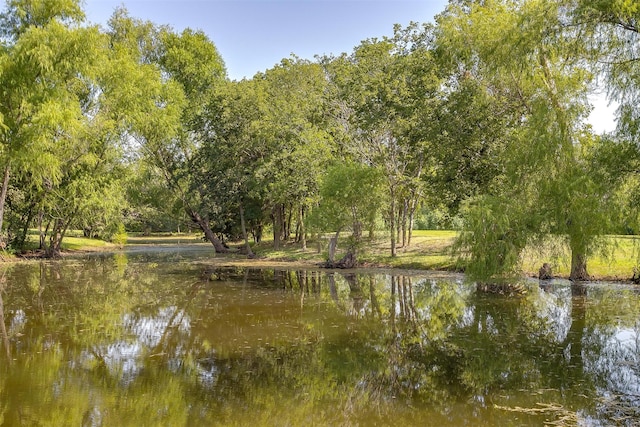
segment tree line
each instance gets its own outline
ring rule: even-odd
[[[636,231],[638,203],[638,82],[640,78],[638,28],[640,9],[632,0],[452,0],[433,23],[395,26],[393,36],[364,40],[350,52],[304,60],[293,55],[250,79],[231,81],[214,43],[200,30],[179,31],[129,16],[125,8],[117,8],[105,28],[87,23],[79,0],[8,0],[0,18],[0,165],[3,179],[0,194],[0,227],[4,249],[21,250],[33,228],[38,230],[40,248],[52,256],[59,252],[62,240],[70,228],[107,239],[124,230],[200,229],[218,252],[225,252],[224,238],[244,238],[246,253],[252,255],[250,239],[259,242],[269,230],[276,248],[293,239],[304,247],[311,233],[334,233],[333,245],[341,232],[350,232],[349,251],[353,258],[364,237],[383,225],[394,257],[399,246],[410,245],[417,212],[424,206],[446,212],[446,218],[462,218],[458,247],[473,277],[492,277],[514,271],[525,247],[555,239],[572,250],[572,279],[588,278],[587,262],[606,234]],[[587,97],[600,88],[619,104],[617,131],[598,136],[585,121],[591,108]]]

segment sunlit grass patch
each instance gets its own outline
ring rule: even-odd
[[[398,247],[396,257],[391,257],[389,239],[380,232],[374,240],[364,239],[358,250],[359,263],[363,265],[383,266],[412,269],[456,269],[455,258],[450,255],[449,249],[458,233],[454,231],[432,230],[421,230],[413,233],[411,245],[404,247]],[[326,261],[328,256],[327,249],[329,236],[319,239],[312,239],[307,242],[307,250],[302,250],[301,245],[292,243],[282,244],[279,250],[273,250],[272,241],[264,241],[252,248],[261,256],[272,260],[300,261],[319,263]],[[346,240],[348,236],[345,234],[339,238],[336,259],[340,259],[346,252],[348,244]]]
[[[588,273],[596,279],[606,279],[625,280],[632,277],[634,267],[638,266],[640,245],[640,238],[636,236],[604,236],[600,243],[600,249],[588,257],[587,264]],[[552,265],[554,275],[568,277],[570,273],[571,254],[567,246],[556,242],[540,247],[526,249],[522,257],[522,269],[525,274],[531,276],[537,276],[539,268],[546,262]]]
[[[375,240],[364,240],[358,253],[360,265],[425,270],[447,270],[464,271],[464,265],[457,254],[452,252],[452,246],[459,232],[448,230],[414,230],[412,234],[411,245],[404,247],[398,245],[396,257],[391,256],[389,238],[380,232]],[[602,249],[588,258],[588,272],[596,279],[626,280],[632,277],[634,267],[638,265],[640,249],[640,236],[607,236],[602,239]],[[560,277],[568,277],[570,273],[570,252],[560,238],[539,247],[530,247],[523,251],[521,268],[524,275],[535,277],[543,263],[548,262],[553,266],[553,274]],[[268,240],[254,246],[254,250],[262,257],[273,260],[313,263],[326,262],[328,237],[318,240],[312,239],[307,242],[308,249],[303,250],[299,244],[283,243],[278,251],[273,250],[272,241]],[[336,259],[340,259],[346,251],[346,234],[339,239]]]
[[[65,237],[62,242],[62,250],[70,250],[74,251],[96,249],[114,248],[118,246],[102,240],[82,237]]]
[[[85,251],[98,250],[115,249],[119,246],[103,240],[92,238],[83,237],[83,234],[81,230],[69,230],[62,241],[62,250],[69,251]],[[28,251],[35,251],[39,249],[39,235],[37,230],[29,230],[24,249]]]
[[[129,234],[127,237],[127,244],[194,244],[198,243],[205,244],[211,244],[206,241],[201,233],[168,233],[164,234],[160,233],[155,233],[150,235],[136,234]]]
[[[458,232],[451,230],[413,230],[411,235],[415,238],[420,237],[424,238],[449,239],[457,237]]]

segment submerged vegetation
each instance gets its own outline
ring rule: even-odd
[[[242,252],[251,258],[281,251],[294,243],[307,259],[326,235],[327,265],[347,267],[372,264],[464,269],[471,277],[482,280],[535,271],[544,263],[578,281],[597,276],[631,277],[636,262],[624,239],[606,236],[632,235],[639,230],[640,185],[638,56],[640,9],[631,1],[597,2],[586,0],[451,1],[433,23],[395,27],[393,36],[367,39],[348,53],[319,57],[313,61],[292,56],[247,80],[231,81],[214,43],[201,31],[187,29],[178,34],[171,28],[131,17],[123,7],[115,10],[105,29],[87,23],[79,0],[8,0],[0,16],[0,174],[0,245],[8,253],[34,249],[29,230],[37,229],[36,248],[52,258],[75,243],[68,238],[70,229],[123,246],[128,233],[201,231],[217,252],[228,252],[228,241],[243,241]],[[590,96],[600,90],[619,105],[616,132],[598,136],[586,122]],[[430,228],[456,229],[456,235],[426,246],[414,229],[428,222]],[[530,256],[533,252],[548,254],[540,259]],[[337,258],[337,246],[348,250]]]

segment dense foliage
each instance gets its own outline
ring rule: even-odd
[[[275,248],[291,240],[305,248],[309,233],[333,233],[350,230],[359,245],[363,230],[385,229],[393,257],[399,246],[410,245],[416,216],[420,211],[445,212],[442,218],[463,218],[459,246],[472,275],[482,278],[516,272],[523,248],[555,238],[566,245],[572,252],[572,279],[588,278],[587,261],[604,234],[636,229],[638,136],[640,127],[638,105],[640,8],[632,1],[544,0],[452,0],[433,24],[396,27],[392,37],[366,39],[350,53],[308,61],[293,56],[248,80],[231,81],[214,43],[201,31],[173,29],[130,17],[125,9],[116,9],[106,29],[86,24],[79,0],[8,0],[0,18],[0,167],[3,179],[0,194],[1,243],[5,249],[20,250],[34,243],[30,236],[36,228],[41,250],[55,256],[68,229],[83,229],[87,235],[110,239],[125,224],[129,231],[176,231],[199,228],[219,252],[227,250],[223,240],[244,238],[247,254],[252,255],[250,235],[256,243],[271,231]],[[590,94],[603,89],[619,104],[617,133],[597,136],[586,122]]]

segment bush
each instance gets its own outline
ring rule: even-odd
[[[128,236],[127,235],[124,224],[123,223],[119,223],[115,232],[111,237],[110,240],[113,243],[122,246],[126,244]]]

